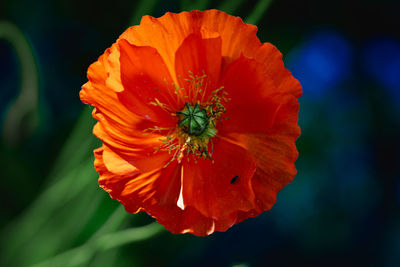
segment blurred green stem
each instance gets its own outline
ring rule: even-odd
[[[34,265],[34,267],[59,266],[67,266],[72,267],[81,266],[85,266],[96,253],[100,252],[100,253],[129,243],[143,241],[151,238],[162,232],[164,228],[156,222],[155,222],[148,225],[119,231],[112,233],[108,233],[91,238],[88,242],[81,246],[70,250],[56,256],[41,263]]]
[[[272,0],[259,0],[256,6],[251,13],[245,20],[246,23],[251,24],[257,24],[272,2]]]
[[[68,244],[67,240],[73,240],[74,236],[80,233],[80,228],[84,226],[84,221],[90,219],[80,213],[84,212],[87,216],[94,207],[101,202],[96,202],[95,194],[99,192],[97,188],[95,180],[96,174],[92,167],[93,161],[89,159],[74,167],[69,172],[58,179],[56,183],[46,189],[24,213],[15,221],[2,231],[2,245],[4,246],[1,252],[3,260],[14,261],[30,261],[26,258],[18,258],[18,255],[28,255],[34,250],[47,249],[46,244],[50,243],[51,240],[57,243],[61,236],[67,236],[64,240],[64,246]],[[32,258],[46,256],[33,253]],[[57,246],[53,242],[52,249],[57,250]],[[58,229],[56,235],[50,231]],[[79,221],[74,223],[74,218]],[[75,205],[79,205],[78,209]]]
[[[127,213],[124,210],[123,206],[119,206],[108,219],[101,228],[97,230],[89,240],[83,245],[77,248],[72,249],[55,256],[38,264],[38,266],[57,266],[61,265],[64,266],[68,260],[65,260],[65,257],[71,258],[69,257],[82,258],[78,256],[88,254],[81,252],[87,250],[88,245],[94,242],[103,235],[106,235],[113,231],[117,230],[121,226],[123,222],[127,217]],[[90,257],[86,259],[90,261]]]
[[[124,220],[128,217],[128,213],[125,211],[124,206],[120,205],[114,212],[97,232],[93,234],[89,241],[96,239],[100,236],[116,230],[120,227]]]
[[[219,5],[217,9],[225,12],[232,15],[233,14],[234,14],[239,7],[243,4],[244,0],[225,0]]]
[[[6,144],[13,146],[18,145],[23,137],[32,133],[36,127],[39,119],[38,112],[38,72],[32,48],[24,34],[12,23],[4,21],[0,21],[0,37],[8,41],[14,48],[21,65],[21,90],[16,100],[9,108],[4,121],[3,128],[3,138]],[[23,125],[23,123],[27,123],[27,125]]]
[[[99,248],[99,251],[103,251],[118,247],[126,244],[139,241],[146,240],[160,233],[165,229],[157,222],[155,222],[145,226],[132,228],[104,235],[97,240],[97,244]]]
[[[91,115],[93,109],[89,106],[85,106],[78,120],[63,147],[53,166],[48,178],[49,178],[47,182],[52,183],[56,180],[63,176],[71,170],[75,168],[79,165],[84,161],[88,159],[92,159],[93,155],[93,149],[100,146],[100,141],[92,135],[92,131],[95,121]],[[91,164],[87,166],[91,166]]]
[[[182,11],[201,10],[205,10],[209,6],[210,0],[181,0],[180,3],[180,7]]]
[[[138,25],[140,22],[141,18],[143,15],[152,13],[152,12],[156,6],[159,0],[148,0],[146,1],[140,1],[136,7],[134,12],[131,18],[129,27],[130,26],[134,25]]]

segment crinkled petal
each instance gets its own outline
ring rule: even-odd
[[[108,49],[99,59],[88,68],[88,72],[87,74],[89,81],[82,86],[82,90],[80,92],[80,98],[85,103],[96,107],[100,113],[105,114],[109,120],[116,124],[121,125],[121,127],[134,127],[141,123],[142,119],[127,109],[122,107],[116,93],[105,85],[108,74],[105,69],[105,65],[107,61],[107,56],[109,55],[110,49]]]
[[[252,51],[254,51],[260,44],[260,43],[256,35],[257,30],[256,26],[244,23],[240,17],[231,16],[224,12],[216,10],[207,10],[200,15],[195,13],[191,16],[197,17],[200,24],[211,31],[217,32],[221,35],[222,41],[222,54],[227,64],[228,64],[237,59],[243,53],[250,56]]]
[[[200,31],[198,31],[189,35],[178,49],[175,58],[175,64],[176,72],[180,86],[185,90],[185,94],[192,102],[207,100],[209,93],[207,89],[214,90],[216,87],[219,80],[221,65],[221,38],[218,34],[215,38],[207,38],[203,37]],[[206,75],[201,87],[202,91],[199,93],[193,81],[193,76],[202,77],[200,76]]]
[[[246,149],[253,155],[257,162],[257,169],[252,180],[252,187],[255,194],[255,198],[256,208],[250,211],[244,212],[240,212],[238,219],[240,221],[250,216],[255,217],[263,211],[269,210],[275,202],[277,193],[286,185],[291,182],[296,174],[295,162],[297,158],[298,154],[295,144],[295,141],[300,134],[300,130],[297,124],[299,104],[296,98],[292,96],[291,98],[287,98],[278,111],[275,122],[272,128],[262,134],[233,134],[229,135],[230,141]]]
[[[273,45],[269,43],[264,43],[258,48],[252,56],[259,62],[263,64],[266,72],[272,79],[277,89],[276,91],[280,93],[288,93],[298,98],[302,95],[302,89],[300,84],[298,80],[293,77],[289,70],[284,67],[284,64],[282,59],[282,55],[277,48]]]
[[[170,164],[166,167],[164,167],[170,158],[164,157],[142,158],[142,164],[152,165],[152,169],[143,170],[136,172],[119,172],[115,173],[110,167],[110,163],[106,162],[109,149],[103,145],[103,147],[95,151],[96,160],[95,165],[96,169],[99,173],[100,177],[99,182],[100,186],[110,193],[111,197],[116,199],[123,203],[127,211],[135,213],[141,211],[143,206],[159,205],[166,209],[170,206],[175,206],[179,194],[180,178],[180,169],[176,162]],[[112,159],[120,162],[117,164],[130,164],[118,155]]]
[[[137,150],[139,146],[141,150],[146,149],[146,151],[154,150],[154,147],[159,144],[160,135],[156,134],[151,134],[145,135],[143,130],[153,127],[154,123],[139,116],[129,110],[120,103],[117,93],[109,88],[106,84],[107,73],[105,67],[109,50],[107,50],[105,54],[99,58],[99,60],[91,65],[88,70],[88,75],[89,81],[83,85],[80,94],[82,101],[96,107],[93,111],[93,117],[98,120],[94,130],[95,135],[105,142],[116,149]]]
[[[257,31],[257,26],[246,24],[238,17],[231,16],[224,12],[216,10],[207,10],[202,12],[198,11],[186,12],[182,12],[178,14],[168,13],[159,18],[155,18],[148,16],[144,16],[139,26],[133,26],[123,33],[120,38],[126,39],[131,43],[140,46],[152,46],[160,53],[172,75],[175,76],[175,61],[174,54],[187,36],[202,28],[206,29],[210,32],[217,32],[221,37],[222,41],[221,52],[225,67],[237,59],[242,54],[249,58],[253,58],[264,65],[268,73],[273,79],[278,91],[292,94],[298,97],[301,95],[301,87],[299,83],[284,66],[282,60],[282,54],[272,44],[268,43],[261,44],[256,35]]]
[[[251,184],[251,179],[256,168],[256,163],[254,157],[244,149],[221,139],[214,142],[213,161],[209,160],[200,159],[196,162],[192,161],[184,161],[183,166],[182,191],[183,203],[184,207],[191,206],[195,208],[206,217],[210,217],[218,220],[222,219],[234,212],[240,210],[246,211],[254,208],[254,195]]]
[[[170,113],[178,108],[170,75],[162,59],[156,49],[148,46],[144,46],[140,47],[129,44],[126,40],[123,39],[118,42],[120,49],[120,60],[121,80],[124,90],[118,94],[120,101],[131,111],[153,121],[157,122],[159,126],[170,125],[170,126],[175,124]]]
[[[209,10],[202,12],[196,10],[191,12],[182,12],[178,14],[168,13],[159,18],[155,18],[148,16],[143,17],[139,26],[133,26],[123,33],[120,38],[126,39],[131,43],[140,46],[152,46],[160,53],[172,75],[175,75],[175,60],[174,55],[178,48],[189,35],[203,28],[211,32],[218,32],[222,39],[222,56],[230,61],[236,59],[245,48],[250,46],[254,51],[260,44],[256,36],[257,26],[245,24],[239,17],[234,17],[229,15],[224,12],[216,10]]]
[[[150,16],[143,16],[140,25],[131,27],[122,34],[119,38],[128,40],[132,44],[139,46],[150,46],[156,49],[163,59],[173,78],[175,77],[175,81],[177,83],[175,71],[175,53],[185,38],[194,31],[191,24],[185,15],[178,18],[174,16],[171,16],[171,13],[167,13],[162,17],[157,19]]]
[[[110,155],[107,153],[114,153],[104,145],[95,150],[95,167],[100,176],[99,181],[100,186],[109,193],[111,197],[121,202],[125,207],[128,212],[134,213],[145,211],[155,218],[169,230],[174,233],[191,233],[200,236],[208,235],[216,231],[225,231],[235,223],[237,219],[237,211],[223,219],[217,220],[202,215],[199,211],[192,207],[187,207],[184,211],[176,206],[180,187],[180,182],[181,166],[175,162],[170,164],[165,168],[162,161],[157,162],[152,158],[146,159],[152,162],[154,169],[147,172],[132,172],[128,169],[124,172],[120,170],[117,173],[113,172],[113,167],[109,168],[110,164],[105,162]],[[115,154],[110,157],[115,157],[117,162],[114,164],[127,164],[122,158]]]
[[[105,146],[104,148],[103,155],[103,160],[104,164],[109,171],[118,175],[133,175],[139,172],[139,169],[130,163],[125,160],[120,156],[109,148]]]
[[[229,66],[222,79],[221,84],[228,94],[229,100],[225,105],[227,111],[224,115],[227,119],[222,121],[218,126],[218,130],[222,132],[245,132],[249,133],[253,132],[264,132],[272,126],[274,122],[276,114],[279,108],[282,96],[276,94],[276,88],[272,80],[263,70],[262,65],[255,60],[241,56]]]

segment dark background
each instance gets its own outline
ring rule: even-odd
[[[100,253],[80,264],[89,266],[400,266],[400,171],[400,1],[325,1],[313,0],[303,1],[275,0],[257,23],[259,40],[275,44],[284,55],[286,65],[303,86],[299,123],[303,131],[297,143],[300,155],[296,163],[299,175],[278,194],[277,203],[270,211],[233,227],[226,232],[200,238],[190,235],[174,235],[164,232],[152,238]],[[86,70],[118,37],[128,26],[139,23],[141,15],[161,16],[167,11],[178,12],[192,8],[204,9],[225,7],[227,11],[244,19],[254,12],[257,1],[149,1],[148,5],[136,1],[24,0],[3,0],[0,4],[0,20],[13,23],[23,32],[31,47],[38,74],[38,104],[33,104],[10,134],[4,134],[7,127],[6,119],[19,94],[22,83],[21,59],[17,57],[14,46],[0,37],[0,113],[2,136],[0,144],[0,198],[2,209],[0,220],[2,233],[0,261],[10,266],[28,266],[85,243],[110,216],[119,205],[98,188],[92,164],[93,158],[91,150],[100,144],[91,134],[92,120],[78,96],[81,85],[86,82]],[[118,228],[125,228],[147,224],[153,220],[146,215],[125,215]]]

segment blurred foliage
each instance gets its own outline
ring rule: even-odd
[[[3,126],[3,134],[4,142],[12,146],[16,145],[27,135],[32,134],[38,123],[38,76],[37,69],[35,65],[34,52],[30,46],[24,35],[16,26],[8,22],[4,21],[0,23],[0,38],[9,41],[14,48],[19,60],[21,63],[21,89],[15,102],[8,108],[7,115],[4,119]]]
[[[400,266],[400,182],[398,171],[400,144],[400,39],[398,13],[400,5],[399,1],[316,1],[225,0],[139,1],[92,1],[7,0],[0,3],[0,111],[2,138],[0,143],[1,199],[2,203],[0,257],[0,266],[264,266],[268,265],[343,266]],[[86,69],[128,26],[139,23],[141,16],[148,14],[160,17],[164,12],[216,8],[244,18],[246,22],[259,25],[259,40],[275,44],[283,52],[286,65],[303,85],[304,93],[301,99],[300,124],[303,132],[297,143],[300,154],[297,164],[298,174],[292,183],[283,189],[271,211],[237,225],[226,232],[200,238],[190,235],[172,235],[145,214],[131,215],[98,187],[92,151],[101,144],[92,134],[93,121],[89,107],[84,108],[78,97],[80,87],[86,80]]]

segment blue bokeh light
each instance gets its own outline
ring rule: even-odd
[[[363,50],[363,64],[365,71],[375,79],[382,86],[389,90],[391,96],[400,101],[400,42],[392,37],[384,37],[370,41]]]
[[[287,60],[287,65],[293,74],[301,83],[303,87],[304,97],[313,99],[317,99],[323,96],[327,91],[336,86],[350,76],[352,70],[353,56],[352,49],[348,41],[342,35],[335,31],[327,30],[316,33],[299,46],[289,53]]]

